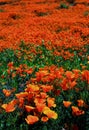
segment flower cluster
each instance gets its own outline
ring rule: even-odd
[[[53,107],[55,108],[56,106],[55,102],[55,98],[50,97],[47,93],[51,91],[53,88],[53,86],[43,85],[27,84],[27,86],[24,92],[21,92],[16,94],[15,93],[16,99],[14,99],[8,103],[7,104],[3,104],[2,107],[3,108],[4,108],[6,112],[12,112],[17,108],[19,108],[27,113],[27,117],[25,119],[28,124],[33,124],[38,121],[40,120],[44,122],[47,122],[50,118],[57,119],[58,116],[57,113],[53,110],[50,109]],[[5,90],[4,88],[3,92],[7,97],[7,93],[9,97],[10,95],[10,93],[8,93],[12,91],[9,90]]]

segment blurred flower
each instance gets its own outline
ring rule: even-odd
[[[3,110],[4,108],[6,112],[12,112],[16,109],[15,105],[17,104],[17,100],[15,99],[13,100],[7,104],[3,104],[2,106]]]
[[[57,113],[52,110],[48,107],[45,107],[43,111],[44,114],[47,115],[48,118],[51,119],[49,118],[57,119],[58,116]]]
[[[67,108],[72,104],[70,101],[63,101],[63,105]]]
[[[39,118],[36,116],[28,115],[26,119],[25,117],[25,119],[28,125],[29,124],[33,124],[37,122],[38,120],[39,122]]]
[[[48,121],[48,117],[47,116],[43,116],[41,119],[42,122],[47,122]]]
[[[80,99],[81,100],[77,100],[78,104],[79,107],[83,107],[85,103],[84,100]]]
[[[76,116],[79,116],[84,114],[85,112],[84,111],[79,109],[78,107],[74,106],[70,107],[72,108],[72,114]]]

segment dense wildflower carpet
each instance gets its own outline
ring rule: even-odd
[[[46,0],[48,1],[42,0],[0,0],[0,49],[5,47],[16,48],[22,39],[23,41],[30,43],[41,44],[41,43],[43,39],[46,43],[51,42],[55,45],[60,46],[72,47],[75,46],[79,47],[87,43],[89,43],[89,1],[87,0],[76,0],[76,2],[74,5],[64,1],[65,0]]]
[[[89,130],[89,0],[0,0],[0,130],[63,130]]]

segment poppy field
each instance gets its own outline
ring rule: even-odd
[[[0,130],[63,130],[89,130],[89,0],[0,0]]]

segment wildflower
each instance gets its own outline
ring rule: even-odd
[[[74,106],[70,107],[72,108],[72,114],[76,116],[79,116],[84,114],[85,112],[84,111],[79,109],[78,107]]]
[[[27,112],[31,112],[29,111],[36,109],[34,107],[27,105],[25,105],[25,108]]]
[[[24,90],[27,92],[31,92],[38,91],[39,90],[39,86],[37,85],[32,84],[28,84],[26,89]]]
[[[3,92],[6,97],[9,97],[11,95],[12,91],[7,89],[3,89]]]
[[[41,85],[41,87],[43,90],[43,92],[48,92],[52,90],[53,88],[53,86],[49,85]]]
[[[84,104],[84,100],[80,99],[81,100],[77,100],[78,104],[79,107],[83,107],[85,103]]]
[[[29,95],[28,94],[27,92],[21,92],[17,94],[15,94],[17,98],[23,98]]]
[[[63,105],[67,108],[72,104],[70,101],[63,101]]]
[[[68,79],[74,79],[75,77],[75,75],[70,71],[66,71],[65,74]]]
[[[8,65],[9,68],[13,68],[13,62],[9,62]]]
[[[25,119],[28,125],[29,124],[33,124],[37,122],[38,120],[39,122],[39,118],[36,116],[28,115],[26,119],[25,117]]]
[[[48,121],[48,117],[47,116],[43,116],[41,119],[41,121],[46,122]]]
[[[41,98],[45,98],[44,99],[48,97],[48,95],[44,92],[40,92],[40,94]]]
[[[38,103],[37,105],[36,103],[36,107],[38,111],[38,112],[42,112],[44,109],[46,105],[45,103],[40,104],[42,103]]]
[[[88,70],[84,70],[82,73],[82,79],[87,81],[89,85],[89,71]]]
[[[6,112],[12,112],[16,109],[15,105],[17,104],[17,100],[15,99],[13,100],[7,104],[3,104],[2,106],[3,110],[4,108]]]
[[[48,107],[45,107],[43,111],[44,114],[49,118],[57,119],[58,116],[57,113],[52,110]]]
[[[54,103],[55,99],[50,97],[48,97],[47,100],[48,107],[56,107],[56,104]]]

